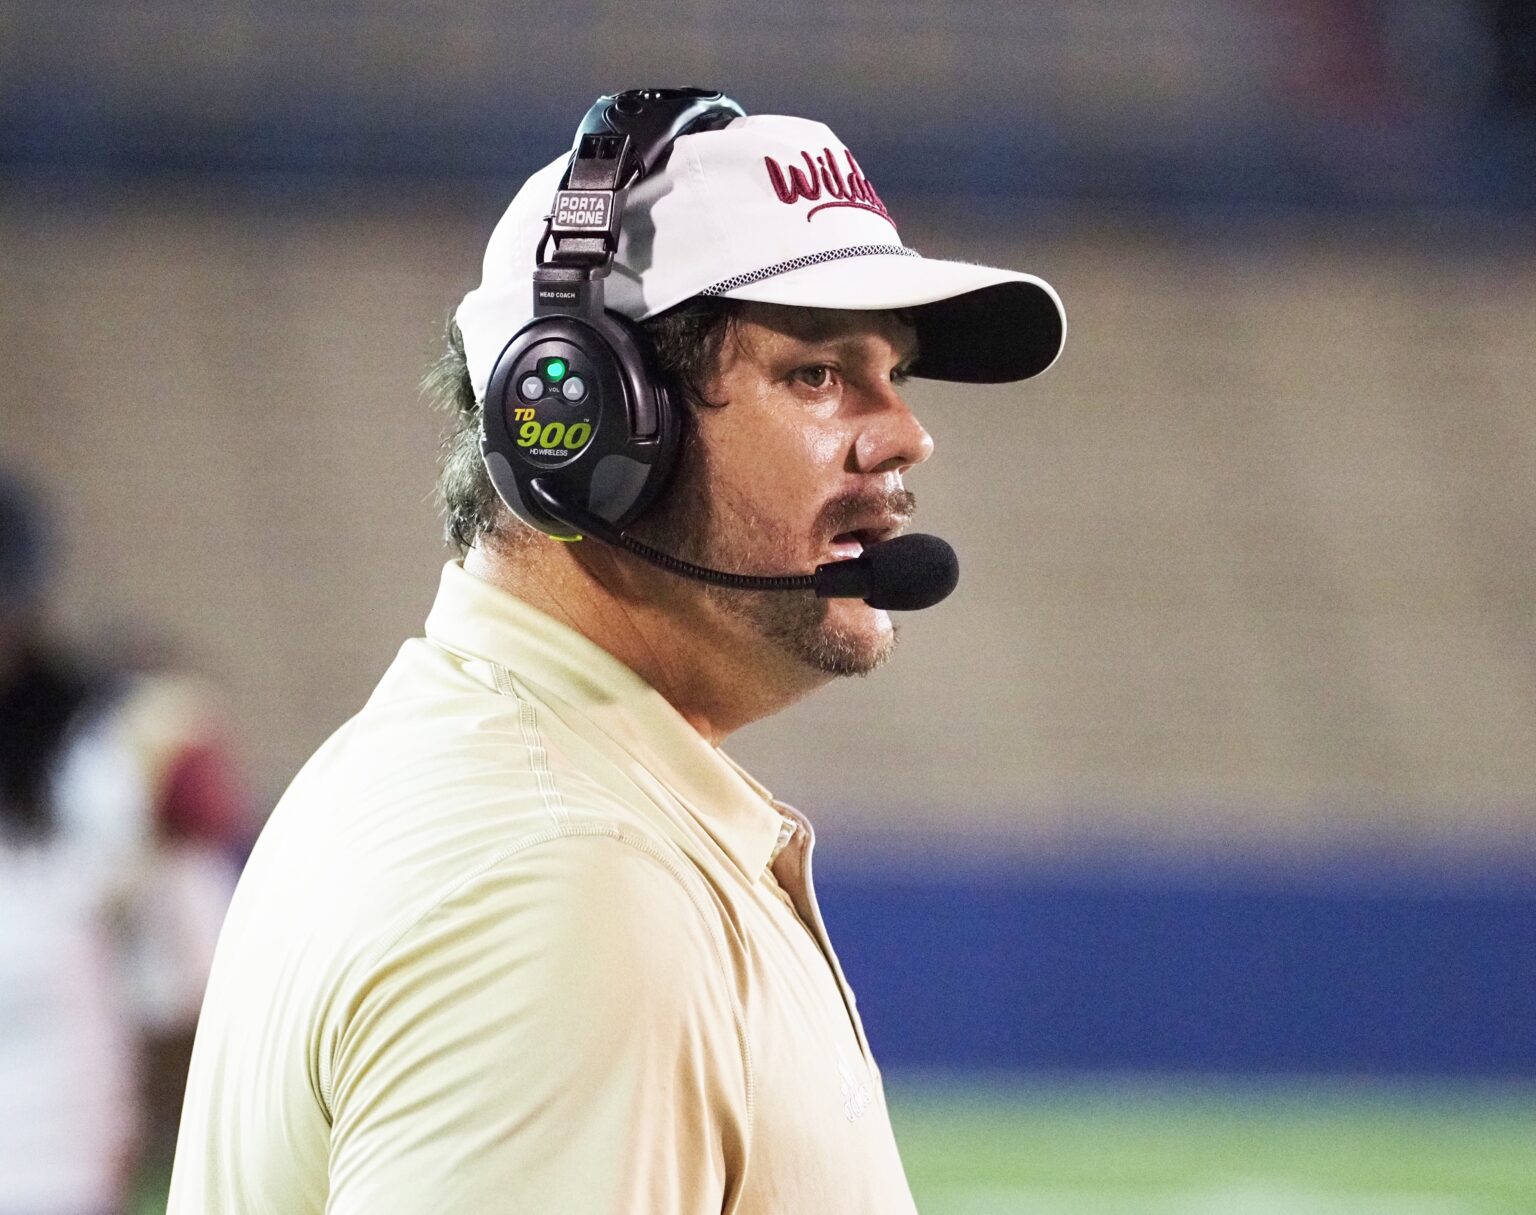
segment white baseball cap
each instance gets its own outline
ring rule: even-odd
[[[699,295],[808,307],[911,311],[920,346],[914,376],[985,384],[1023,379],[1048,369],[1065,341],[1065,313],[1055,289],[1034,275],[962,262],[928,259],[903,244],[888,212],[847,147],[822,123],[791,117],[760,115],[736,118],[724,128],[678,137],[664,165],[627,192],[617,253],[605,285],[607,307],[638,322]],[[569,158],[563,155],[525,182],[492,233],[484,259],[482,283],[465,297],[456,312],[476,397],[482,399],[497,358],[515,333],[532,318],[532,277],[547,218]]]

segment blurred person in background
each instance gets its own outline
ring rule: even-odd
[[[0,474],[0,1215],[109,1215],[126,1209],[143,1161],[166,1158],[203,985],[236,870],[231,850],[244,830],[246,811],[213,695],[194,679],[162,670],[131,668],[80,653],[51,636],[43,607],[51,546],[42,505],[19,481]]]
[[[718,750],[724,737],[835,680],[878,668],[895,645],[889,607],[922,608],[954,587],[952,564],[934,595],[926,568],[837,598],[700,584],[636,558],[589,515],[576,544],[559,522],[530,523],[499,450],[482,457],[481,429],[544,402],[555,426],[610,441],[647,399],[607,397],[595,425],[574,421],[610,372],[588,347],[533,362],[543,337],[513,338],[532,317],[536,263],[568,162],[563,156],[525,183],[490,239],[481,286],[462,302],[440,380],[457,421],[442,482],[452,538],[467,552],[447,565],[422,638],[407,642],[367,705],[320,749],[291,785],[257,842],[222,935],[198,1032],[173,1174],[170,1209],[179,1214],[525,1211],[894,1215],[913,1208],[870,1049],[817,908],[810,875],[812,828]],[[901,395],[907,375],[976,382],[1020,380],[1043,371],[1059,354],[1065,322],[1053,290],[1029,274],[924,258],[907,247],[852,155],[822,123],[741,113],[729,102],[624,196],[625,220],[607,301],[654,357],[641,374],[669,385],[688,436],[676,477],[633,531],[661,550],[716,569],[768,575],[859,563],[906,527],[915,506],[903,476],[929,456],[933,442]],[[678,100],[629,93],[621,101],[642,111]]]

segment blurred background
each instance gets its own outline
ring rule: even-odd
[[[1536,217],[1536,8],[1526,0],[955,0],[942,4],[547,3],[534,12],[478,0],[445,7],[406,0],[0,0],[0,461],[37,507],[47,566],[28,619],[81,666],[195,676],[233,775],[193,836],[232,865],[301,761],[357,707],[428,609],[445,551],[432,496],[441,424],[416,389],[502,209],[524,177],[559,153],[595,95],[641,84],[712,84],[755,111],[820,117],[849,142],[911,244],[926,252],[1030,270],[1058,286],[1071,318],[1066,355],[1042,380],[991,389],[911,386],[938,453],[914,478],[921,527],[948,537],[962,557],[961,590],[938,609],[905,618],[896,662],[744,732],[727,749],[818,824],[821,899],[882,1064],[919,1205],[931,1213],[1497,1215],[1536,1208]],[[134,1166],[151,1210],[174,1126],[162,1092]]]

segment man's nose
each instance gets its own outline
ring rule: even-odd
[[[930,458],[934,447],[934,441],[892,383],[885,382],[870,388],[864,425],[853,449],[854,471],[865,473],[901,472]]]

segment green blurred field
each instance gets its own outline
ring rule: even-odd
[[[1005,1082],[904,1075],[887,1077],[888,1097],[907,1169],[923,1215],[1531,1215],[1536,1212],[1536,1086],[1413,1085],[1376,1082],[1199,1082],[1138,1079]],[[147,1186],[139,1215],[164,1211],[164,1181]]]
[[[1363,1081],[1274,1082],[1113,1080],[983,1084],[906,1076],[886,1078],[889,1101],[910,1178],[923,1215],[1529,1215],[1536,1211],[1536,1086],[1413,1085]]]

